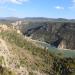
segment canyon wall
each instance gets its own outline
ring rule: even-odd
[[[18,28],[20,28],[20,29],[23,34],[28,36],[32,38],[33,39],[37,40],[44,41],[56,47],[60,48],[75,49],[75,23],[67,22],[32,22],[24,23],[24,22],[20,25],[15,26]]]

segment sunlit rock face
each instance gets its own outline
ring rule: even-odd
[[[59,32],[59,35],[62,39],[63,40],[59,43],[58,48],[69,49],[75,49],[75,24],[73,23],[74,24],[70,23],[65,23],[63,26],[63,28],[62,26]]]
[[[65,41],[61,41],[61,42],[58,46],[58,48],[62,49],[66,49],[66,45]]]
[[[58,46],[58,48],[63,49],[70,49],[74,50],[75,48],[75,41],[68,40],[70,41],[63,40],[63,42],[62,40]]]

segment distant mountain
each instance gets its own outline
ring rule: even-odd
[[[0,21],[19,21],[17,20],[26,21],[31,21],[35,22],[36,21],[40,21],[38,22],[42,21],[47,22],[45,21],[58,22],[75,22],[75,19],[70,19],[60,18],[54,19],[56,18],[51,18],[39,17],[28,17],[24,18],[12,17],[2,17],[4,18],[0,18]]]
[[[2,17],[4,18],[0,18],[0,23],[9,24],[13,22],[15,22],[19,20],[20,20],[20,18],[14,17]]]
[[[23,18],[23,20],[30,21],[45,21],[58,22],[75,22],[75,19],[70,19],[60,18],[54,19],[56,18],[51,18],[39,17],[26,17],[28,18]]]
[[[13,21],[18,20],[21,18],[15,17],[2,17],[4,18],[0,18],[0,20],[8,20],[10,21],[15,20]]]

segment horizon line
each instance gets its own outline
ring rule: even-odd
[[[32,16],[28,17],[30,16],[26,17],[22,17],[12,16],[2,16],[4,17],[0,17],[0,19],[7,18],[39,18],[52,19],[67,19],[68,20],[75,19],[75,18],[71,18],[59,17],[44,17],[36,16],[30,17]]]

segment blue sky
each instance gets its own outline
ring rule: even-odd
[[[41,17],[56,18],[64,18],[75,19],[75,0],[0,0],[0,17]]]

